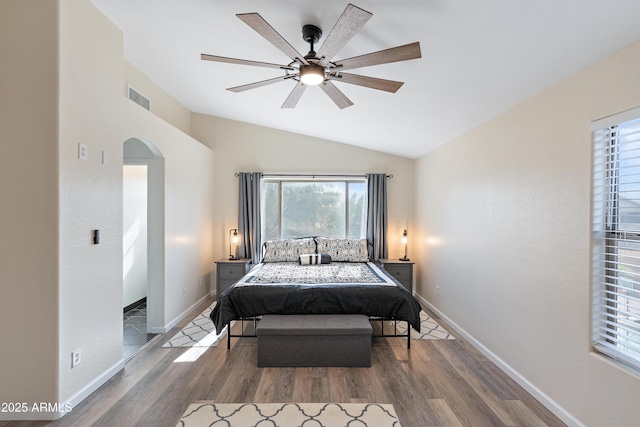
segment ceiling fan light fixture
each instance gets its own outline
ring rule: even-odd
[[[337,81],[383,91],[395,93],[404,83],[395,81],[342,72],[347,70],[420,58],[420,44],[417,42],[343,59],[337,62],[331,60],[354,36],[370,18],[373,14],[349,3],[316,54],[314,47],[322,37],[322,30],[315,25],[307,24],[302,27],[302,39],[310,45],[309,53],[303,56],[266,21],[257,13],[243,13],[235,15],[282,52],[292,61],[285,65],[205,54],[201,54],[201,60],[273,68],[285,72],[281,76],[226,89],[236,93],[284,81],[293,81],[297,83],[280,108],[294,108],[307,86],[317,85],[341,109],[354,105],[332,82]]]
[[[324,68],[316,64],[310,63],[309,65],[305,65],[301,67],[300,74],[300,80],[303,84],[308,85],[318,85],[324,82],[325,76]]]

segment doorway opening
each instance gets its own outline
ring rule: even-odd
[[[155,145],[135,137],[124,142],[123,151],[123,316],[123,356],[125,360],[131,358],[157,334],[164,333],[164,159]]]
[[[153,338],[154,334],[147,332],[147,289],[148,285],[147,274],[148,229],[147,225],[148,211],[148,182],[147,178],[148,166],[144,164],[124,164],[123,169],[123,331],[123,355],[126,360],[134,355],[141,347]]]

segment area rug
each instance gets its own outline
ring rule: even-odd
[[[412,328],[411,331],[411,338],[417,340],[455,340],[455,337],[440,325],[425,312],[421,310],[420,315],[421,332],[418,332]],[[398,322],[397,328],[398,334],[406,334],[406,322]]]
[[[209,316],[216,304],[216,301],[196,317],[180,331],[162,346],[165,347],[216,347],[226,334],[226,328],[222,331],[220,335],[217,335],[212,321]]]
[[[189,406],[176,426],[183,427],[218,426],[226,426],[259,427],[263,426],[284,427],[304,426],[323,427],[401,427],[392,404],[362,403],[254,403],[220,404],[205,401],[194,403]]]
[[[209,315],[216,303],[214,302],[167,342],[162,347],[215,347],[226,336],[226,328],[222,331],[220,335],[216,335],[214,326]],[[421,322],[421,333],[411,329],[411,338],[418,340],[452,340],[456,338],[441,326],[426,313],[423,310],[420,314]],[[406,322],[398,322],[397,327],[397,333],[401,335],[406,333]]]

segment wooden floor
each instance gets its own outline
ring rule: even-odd
[[[413,340],[409,351],[404,338],[374,338],[372,350],[372,366],[368,368],[257,368],[257,341],[253,338],[232,339],[230,351],[223,342],[217,347],[201,351],[179,348],[162,348],[162,344],[210,303],[209,300],[173,330],[156,340],[127,363],[124,369],[64,417],[54,422],[0,422],[0,426],[133,426],[137,425],[160,426],[175,426],[190,402],[212,400],[219,403],[268,402],[368,402],[393,404],[403,427],[440,426],[565,426],[561,421],[459,336],[457,340]]]

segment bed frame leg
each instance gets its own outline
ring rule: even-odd
[[[407,320],[407,349],[410,349],[410,332],[411,326]]]
[[[229,351],[230,347],[231,331],[230,321],[227,325],[227,348]]]

